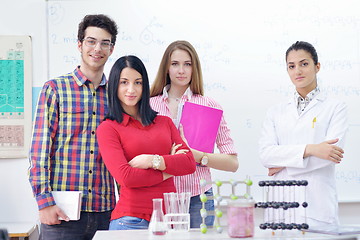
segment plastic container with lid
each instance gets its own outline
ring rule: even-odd
[[[228,228],[228,233],[230,237],[234,238],[238,238],[253,237],[254,233],[254,207],[255,203],[253,199],[240,199],[236,200],[232,200],[228,202],[227,210]]]

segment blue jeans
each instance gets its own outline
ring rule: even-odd
[[[107,211],[105,212],[81,212],[80,219],[77,221],[71,221],[67,222],[65,221],[61,221],[61,224],[53,225],[41,224],[40,231],[40,240],[91,240],[95,234],[96,230],[108,230],[111,213],[111,211]]]
[[[112,220],[110,223],[109,230],[125,230],[144,229],[148,229],[149,223],[149,221],[140,218],[128,216],[125,216],[120,218]]]
[[[200,210],[202,207],[202,203],[200,200],[200,195],[195,196],[191,197],[190,203],[190,207],[189,211],[190,215],[190,228],[199,228],[202,221]],[[205,204],[205,209],[208,211],[214,211],[214,200],[208,200]],[[205,219],[205,224],[208,226],[213,226],[215,218],[213,215],[211,216],[208,215]],[[209,190],[205,192],[205,195],[209,197],[214,195],[211,187]]]

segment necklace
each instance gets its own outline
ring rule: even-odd
[[[173,99],[177,102],[179,102],[181,99],[181,97],[176,98],[176,97],[167,96],[169,97],[167,98]]]
[[[176,98],[170,97],[168,98],[173,99],[177,102],[179,102],[181,98]]]

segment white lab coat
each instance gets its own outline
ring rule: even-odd
[[[260,159],[262,163],[266,168],[277,167],[285,167],[283,170],[275,175],[273,179],[286,180],[284,179],[304,180],[308,180],[309,184],[306,188],[306,200],[309,205],[306,210],[307,219],[311,219],[322,222],[336,224],[338,223],[338,207],[335,177],[335,165],[332,161],[321,159],[313,156],[302,158],[307,144],[316,144],[332,139],[339,138],[337,145],[343,148],[346,133],[348,128],[347,117],[347,108],[345,104],[333,98],[327,98],[324,93],[320,92],[309,104],[299,116],[297,109],[297,103],[294,97],[286,103],[276,105],[269,109],[263,125],[262,135],[259,142]],[[301,215],[303,215],[303,208]]]

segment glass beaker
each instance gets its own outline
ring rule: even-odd
[[[251,199],[239,199],[232,201],[228,202],[227,212],[228,226],[228,233],[230,237],[235,238],[252,237],[254,234],[254,201]]]
[[[163,199],[159,198],[160,199],[153,199],[153,210],[149,225],[149,231],[150,231],[155,235],[162,235],[166,234],[167,230],[167,227],[165,222],[164,221],[164,214],[162,208],[162,203]]]

